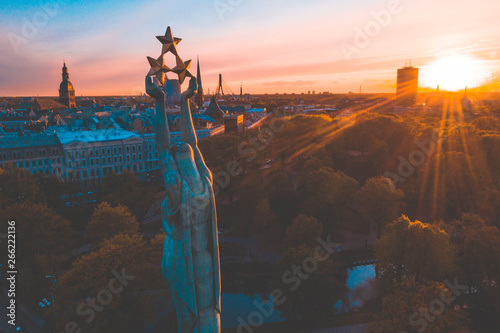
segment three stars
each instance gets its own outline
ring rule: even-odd
[[[159,36],[155,37],[162,43],[162,55],[157,59],[147,57],[150,64],[151,68],[148,74],[150,76],[156,76],[163,86],[165,82],[166,73],[171,71],[177,74],[179,78],[179,82],[182,84],[185,80],[186,77],[195,77],[190,73],[189,68],[191,64],[191,60],[185,62],[179,57],[176,46],[182,39],[173,36],[170,26],[169,28],[168,26],[165,36]],[[164,55],[169,52],[176,56],[176,66],[171,69],[165,65],[164,60]]]

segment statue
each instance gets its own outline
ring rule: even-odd
[[[165,50],[172,52],[176,56],[177,66],[172,71],[178,74],[181,82],[186,77],[191,77],[188,89],[181,94],[181,122],[182,142],[171,145],[165,106],[165,97],[163,88],[152,81],[151,75],[155,75],[162,84],[162,75],[170,69],[164,65],[163,54],[159,59],[148,58],[152,68],[146,79],[146,92],[156,100],[156,139],[161,168],[166,186],[167,194],[161,208],[163,227],[166,233],[163,253],[162,270],[167,285],[172,295],[177,316],[178,333],[220,333],[220,270],[217,226],[212,174],[205,163],[197,145],[197,138],[193,123],[189,102],[189,98],[195,95],[197,91],[196,78],[188,71],[190,62],[182,62],[175,48],[180,39],[173,38],[169,27],[166,36],[162,37]]]

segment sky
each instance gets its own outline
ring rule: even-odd
[[[154,36],[163,35],[170,25],[175,36],[183,39],[177,47],[180,56],[185,60],[193,59],[192,72],[196,74],[196,59],[199,55],[205,93],[215,91],[219,73],[232,91],[237,94],[242,84],[244,93],[298,93],[317,92],[346,93],[351,91],[395,93],[397,69],[409,63],[420,68],[420,87],[434,89],[438,83],[443,88],[457,89],[457,85],[480,86],[493,91],[499,86],[496,74],[500,67],[500,21],[498,17],[500,2],[496,0],[348,0],[79,0],[28,0],[22,1],[0,0],[0,96],[57,96],[63,62],[67,65],[77,96],[112,95],[136,95],[144,92],[144,78],[150,67],[145,56],[157,58],[161,52],[161,44]],[[174,66],[176,58],[166,56],[166,65]]]

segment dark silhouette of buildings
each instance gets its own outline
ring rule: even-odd
[[[397,70],[397,86],[396,101],[396,105],[401,106],[408,106],[406,107],[415,106],[417,98],[418,83],[419,69],[411,66],[406,66]]]
[[[165,91],[166,101],[167,105],[172,106],[176,105],[174,104],[179,104],[180,101],[181,87],[179,80],[173,80],[167,79],[165,83]]]

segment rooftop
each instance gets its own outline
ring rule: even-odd
[[[82,131],[56,131],[57,136],[63,145],[73,142],[79,142],[88,143],[95,142],[110,141],[125,140],[131,138],[141,138],[141,136],[133,132],[119,129],[103,129],[105,130]]]
[[[0,138],[0,147],[8,149],[23,148],[42,146],[59,145],[60,142],[57,136],[53,134],[47,134],[31,134],[23,136],[11,136]]]

